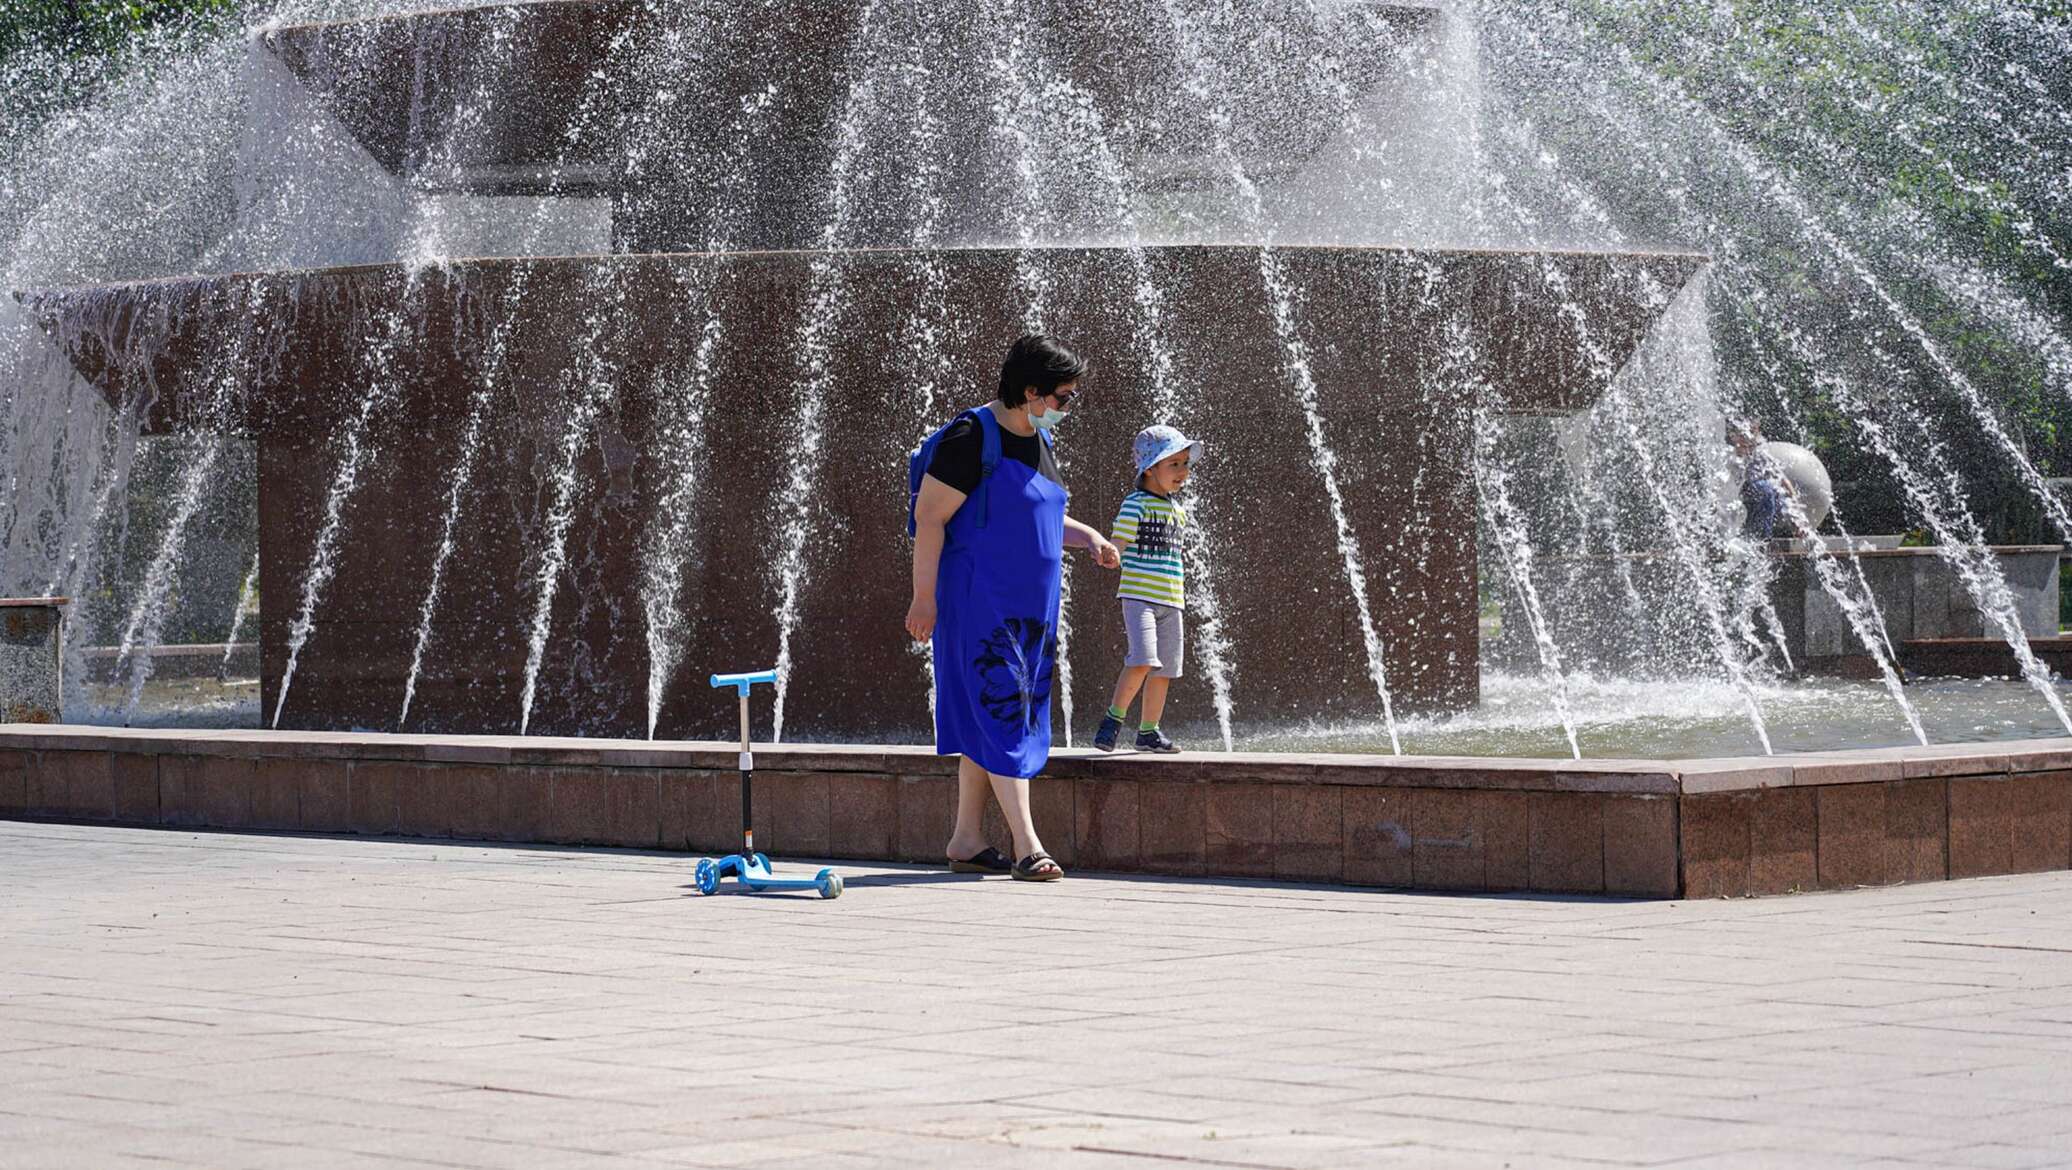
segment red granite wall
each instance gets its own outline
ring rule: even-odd
[[[1751,760],[1682,775],[1629,762],[1335,758],[1064,758],[1032,787],[1037,829],[1061,864],[1086,870],[1295,880],[1422,889],[1709,897],[1764,894],[2072,868],[2072,769],[2019,771],[2005,759],[1801,759],[1799,768],[1830,783],[1789,784],[1792,768]],[[738,778],[729,753],[711,744],[648,752],[520,741],[383,743],[380,736],[339,740],[100,739],[96,746],[49,747],[93,733],[27,728],[0,742],[0,816],[191,828],[370,834],[722,853],[738,846]],[[955,785],[949,762],[913,749],[782,751],[756,775],[757,842],[771,855],[935,863],[950,830]],[[996,811],[988,811],[989,833],[1000,847],[1010,844]]]

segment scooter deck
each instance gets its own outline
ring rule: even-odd
[[[840,896],[844,885],[840,875],[830,868],[824,868],[812,877],[784,878],[775,875],[766,856],[758,853],[747,856],[736,854],[717,859],[707,858],[699,860],[696,872],[697,887],[704,895],[716,892],[722,880],[730,875],[754,893],[772,890],[816,890],[822,898],[831,899]]]

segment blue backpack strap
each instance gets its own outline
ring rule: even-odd
[[[935,451],[954,424],[964,417],[974,416],[981,435],[981,464],[979,481],[970,495],[981,494],[1001,459],[1001,445],[998,422],[990,409],[982,407],[966,411],[927,437],[908,457],[908,491],[909,503],[906,530],[909,537],[914,537],[916,530],[915,512],[922,483]],[[983,527],[986,520],[986,503],[981,498],[975,515],[979,526]]]
[[[987,494],[987,486],[1001,459],[1001,440],[998,420],[989,407],[979,407],[966,412],[978,420],[981,433],[981,463],[979,484],[974,488],[973,495]],[[979,510],[976,517],[976,526],[983,528],[987,523],[989,508],[985,498],[979,500]]]

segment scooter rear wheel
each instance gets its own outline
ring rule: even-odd
[[[818,875],[817,888],[820,895],[823,899],[832,899],[837,898],[842,894],[844,887],[841,875],[831,871],[823,871]]]

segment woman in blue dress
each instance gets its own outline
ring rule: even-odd
[[[1010,874],[1020,880],[1049,881],[1063,877],[1063,870],[1044,850],[1030,816],[1029,780],[1046,765],[1051,743],[1050,712],[1063,551],[1067,545],[1091,550],[1104,568],[1119,568],[1119,552],[1099,531],[1066,515],[1067,495],[1051,451],[1049,433],[1067,416],[1087,364],[1050,337],[1031,335],[1017,339],[1003,364],[997,398],[953,422],[934,448],[914,506],[913,596],[905,625],[915,640],[934,643],[937,753],[960,756],[956,826],[945,850],[953,870]],[[988,787],[1000,803],[1013,840],[1014,861],[986,843],[980,820]]]

